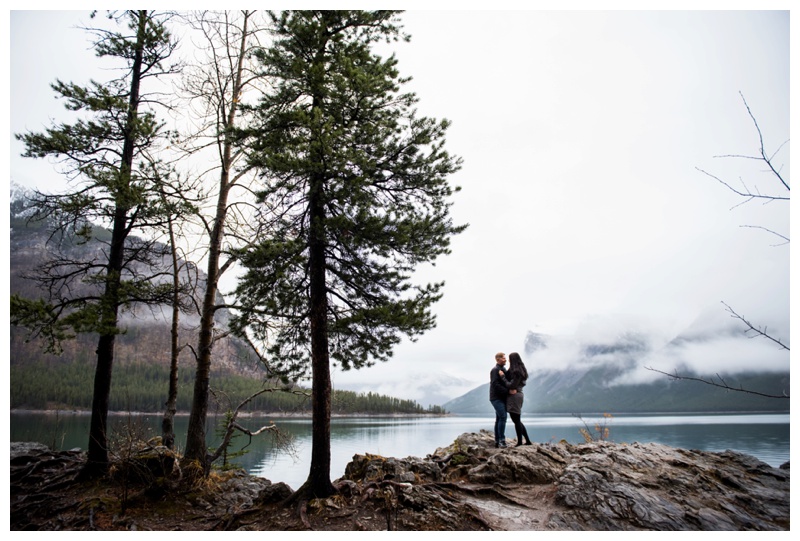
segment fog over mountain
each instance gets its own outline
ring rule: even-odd
[[[526,338],[524,359],[531,371],[550,369],[566,370],[572,368],[583,369],[599,366],[613,366],[621,370],[621,375],[612,383],[623,384],[649,383],[664,376],[654,371],[671,372],[689,372],[702,375],[729,374],[757,371],[764,372],[786,372],[789,368],[789,351],[775,343],[748,330],[746,325],[731,314],[723,303],[716,307],[711,307],[682,329],[669,329],[650,325],[641,319],[599,317],[586,319],[572,336],[549,336],[531,332]],[[789,346],[788,321],[784,323],[772,320],[765,312],[750,321],[767,330],[769,334]]]
[[[528,333],[524,356],[528,358],[529,379],[525,388],[524,412],[530,414],[551,414],[691,412],[789,411],[789,401],[779,396],[790,394],[788,351],[763,338],[746,338],[740,325],[732,324],[724,328],[703,326],[703,320],[670,339],[645,332],[644,328],[628,320],[629,330],[611,334],[616,328],[607,320],[587,322],[582,334],[567,337]],[[444,407],[453,413],[493,415],[488,399],[488,382],[445,403]],[[733,389],[745,389],[754,393],[735,392],[691,379],[676,380],[658,371],[723,383]]]
[[[738,375],[770,377],[763,392],[774,393],[788,392],[789,352],[768,339],[746,332],[747,327],[721,304],[710,308],[683,328],[671,328],[638,318],[624,317],[590,317],[578,325],[574,334],[553,335],[528,331],[519,351],[530,373],[529,392],[540,385],[538,392],[567,396],[574,392],[574,386],[585,377],[584,384],[608,389],[630,386],[642,386],[636,392],[646,393],[646,385],[668,385],[672,380],[658,371],[715,379],[718,375],[732,379],[734,387],[740,380]],[[407,377],[387,378],[384,370],[366,369],[360,375],[363,382],[338,385],[334,374],[334,385],[351,390],[411,398],[424,405],[442,405],[465,395],[469,396],[470,410],[461,413],[489,412],[488,392],[485,388],[493,362],[490,356],[485,361],[485,379],[477,381],[472,375],[474,368],[465,366],[464,373],[450,372],[432,361],[425,369]],[[780,325],[767,324],[770,334],[788,346],[789,336]],[[780,404],[765,402],[770,407],[781,408]]]
[[[627,412],[770,411],[789,411],[789,400],[730,391],[691,380],[674,380],[661,372],[674,373],[689,377],[697,377],[769,395],[790,394],[789,351],[772,341],[751,331],[723,305],[727,317],[721,320],[717,312],[709,311],[682,329],[669,332],[640,319],[599,317],[586,319],[573,335],[551,335],[533,332],[527,334],[522,355],[530,375],[526,388],[524,411],[529,414],[548,413]],[[492,410],[488,400],[488,383],[484,383],[444,404],[445,408],[456,413],[491,415]],[[770,327],[770,335],[788,347],[788,334],[782,334],[780,326]]]

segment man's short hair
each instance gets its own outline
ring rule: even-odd
[[[497,360],[506,356],[505,355],[503,352],[498,352],[497,354],[496,352],[495,359]]]

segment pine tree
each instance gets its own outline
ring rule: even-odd
[[[162,125],[151,108],[146,106],[141,84],[172,69],[163,65],[176,47],[162,17],[147,11],[130,11],[109,16],[128,23],[125,33],[93,28],[96,56],[122,61],[122,76],[105,84],[93,81],[86,86],[58,81],[51,86],[66,102],[66,108],[79,114],[80,118],[71,124],[57,124],[43,132],[16,135],[25,145],[24,157],[55,157],[71,182],[69,191],[57,194],[38,193],[34,198],[37,209],[36,219],[45,220],[52,229],[51,246],[57,254],[34,277],[46,295],[38,300],[12,296],[12,323],[26,326],[47,339],[51,350],[58,350],[60,341],[81,332],[98,333],[98,341],[86,473],[92,475],[105,472],[108,466],[107,420],[116,335],[122,332],[118,325],[119,310],[135,303],[170,303],[170,284],[160,284],[157,277],[164,252],[156,242],[134,238],[132,232],[153,230],[165,222],[156,179],[163,176],[160,165],[149,158],[161,139]],[[74,259],[69,250],[71,244],[98,243],[97,250],[83,250],[84,259]],[[97,235],[98,225],[111,229],[109,239]]]
[[[389,359],[403,335],[413,339],[436,324],[430,307],[441,297],[443,282],[418,286],[409,281],[416,266],[449,253],[449,238],[467,227],[454,225],[449,215],[451,188],[447,178],[459,169],[461,161],[444,151],[444,135],[450,123],[416,116],[414,93],[400,93],[402,83],[395,57],[382,58],[372,50],[378,42],[404,39],[394,11],[294,11],[273,14],[274,44],[261,55],[262,66],[275,88],[258,103],[254,128],[239,135],[249,139],[249,161],[259,169],[264,184],[259,196],[270,233],[242,257],[247,270],[236,293],[242,310],[234,322],[240,332],[248,332],[265,346],[269,357],[286,378],[294,379],[312,373],[312,454],[309,478],[293,497],[325,497],[333,492],[330,476],[331,361],[346,369],[365,367]]]

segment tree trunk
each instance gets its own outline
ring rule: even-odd
[[[190,461],[198,461],[205,475],[209,472],[210,466],[206,442],[206,424],[213,343],[213,330],[219,279],[221,274],[220,263],[228,206],[228,198],[231,186],[230,174],[233,163],[233,147],[227,131],[234,126],[237,112],[238,99],[242,91],[242,76],[248,32],[247,27],[248,17],[246,14],[243,24],[237,68],[233,83],[229,110],[222,130],[223,136],[218,200],[212,230],[210,234],[206,289],[203,301],[199,334],[194,391],[192,405],[187,433],[186,449],[184,458]]]
[[[330,463],[331,459],[330,438],[331,386],[327,319],[328,305],[326,280],[325,233],[325,210],[322,201],[323,179],[316,179],[311,182],[310,207],[309,271],[310,275],[310,330],[312,357],[312,451],[310,471],[307,483],[310,493],[317,498],[327,497],[335,492],[330,479]]]
[[[174,449],[175,434],[174,429],[174,418],[177,408],[178,381],[179,335],[179,288],[180,284],[177,252],[172,220],[168,219],[169,236],[172,255],[173,279],[172,313],[171,336],[171,354],[168,393],[164,416],[162,420],[162,442],[169,449]]]
[[[120,296],[121,273],[124,263],[124,247],[128,232],[127,226],[129,203],[127,189],[130,185],[133,161],[139,101],[139,93],[147,17],[147,11],[140,11],[135,55],[132,67],[129,104],[120,170],[120,184],[116,196],[116,207],[108,260],[104,293],[101,302],[101,326],[102,332],[98,342],[96,368],[87,460],[83,473],[90,476],[106,473],[109,464],[107,433],[107,422],[109,401]]]
[[[202,306],[192,406],[187,431],[186,448],[183,460],[196,461],[206,476],[210,469],[206,441],[206,425],[213,341],[214,318],[216,309],[216,298],[220,267],[219,263],[227,204],[228,188],[228,167],[223,167],[221,175],[220,186],[216,215],[210,240],[206,287]]]
[[[100,336],[96,352],[97,356],[97,361],[94,382],[93,397],[87,458],[87,462],[83,473],[91,477],[104,474],[107,470],[109,460],[107,438],[107,422],[115,339],[115,334]]]

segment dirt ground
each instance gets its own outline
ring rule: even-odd
[[[238,473],[214,472],[208,479],[192,485],[123,483],[108,477],[98,480],[76,481],[84,460],[78,453],[50,452],[33,459],[11,459],[11,530],[197,531],[220,530],[336,531],[381,530],[489,531],[494,530],[544,530],[550,515],[558,508],[554,501],[555,487],[551,485],[514,485],[474,486],[462,481],[416,485],[388,482],[374,483],[369,486],[348,482],[339,485],[340,492],[332,497],[288,507],[279,502],[258,501],[257,495],[267,481]]]

